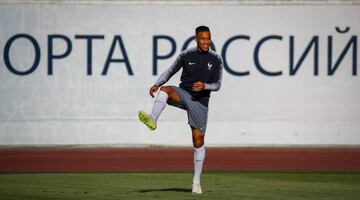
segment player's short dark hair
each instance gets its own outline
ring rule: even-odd
[[[195,34],[199,33],[200,32],[210,32],[210,29],[206,26],[198,26],[195,30]]]

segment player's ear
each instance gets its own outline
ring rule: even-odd
[[[195,34],[195,38],[194,39],[197,44],[198,41],[198,34]]]

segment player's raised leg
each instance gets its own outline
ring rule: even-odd
[[[163,88],[162,86],[155,99],[155,101],[153,107],[152,112],[150,115],[143,111],[139,111],[138,115],[140,120],[141,121],[151,130],[155,130],[157,126],[157,121],[161,113],[165,108],[167,103],[175,104],[179,104],[180,98],[177,94],[175,90],[170,86],[164,86]],[[150,95],[153,96],[153,93],[157,91],[157,86],[153,86],[150,90]]]
[[[192,132],[194,151],[194,173],[192,189],[192,193],[199,194],[203,193],[202,192],[201,184],[200,183],[200,179],[202,171],[203,164],[205,157],[204,137],[204,135],[200,130],[193,128],[192,127]]]

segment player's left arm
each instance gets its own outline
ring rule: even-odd
[[[217,77],[216,80],[216,82],[210,83],[204,83],[204,89],[207,90],[214,91],[218,91],[220,89],[222,80],[223,61],[221,57],[219,59],[220,63],[218,69],[218,71],[215,77]]]
[[[219,57],[219,65],[218,70],[214,76],[216,77],[215,80],[217,81],[209,83],[205,83],[201,81],[199,81],[193,84],[193,91],[199,92],[200,91],[204,90],[217,91],[220,89],[222,80],[222,73],[223,65],[223,61],[221,57]]]

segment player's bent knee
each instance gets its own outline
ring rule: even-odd
[[[171,94],[172,88],[169,86],[163,86],[159,89],[162,91],[168,94],[169,96]]]
[[[172,103],[170,104],[178,105],[179,103],[179,97],[173,87],[169,86],[163,86],[159,89],[162,91],[166,93],[167,93],[168,97],[169,97],[168,102]]]
[[[165,92],[170,90],[170,86],[162,86],[161,85],[160,90]]]

